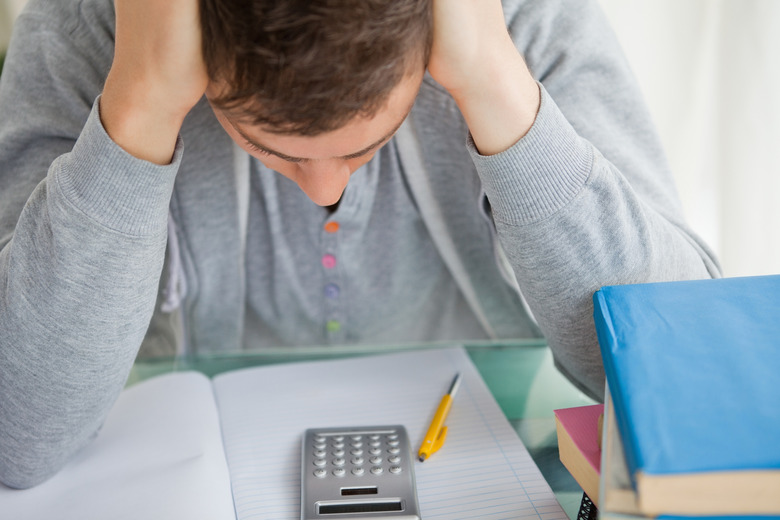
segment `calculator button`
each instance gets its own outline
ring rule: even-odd
[[[388,433],[387,438],[391,440],[395,440],[398,439],[398,435],[396,434],[389,434]]]
[[[333,440],[337,442],[342,442],[344,439],[344,437],[340,435],[339,436],[335,436],[334,435]]]
[[[377,447],[381,445],[381,442],[378,440],[374,440],[370,442],[369,441],[369,445],[373,447]]]
[[[374,447],[369,449],[369,453],[373,455],[377,455],[381,453],[383,451],[379,448]]]
[[[336,457],[343,457],[345,453],[346,452],[342,449],[337,449],[332,452],[332,455]]]
[[[324,443],[315,443],[313,446],[314,449],[318,450],[322,450],[326,448],[328,446]]]
[[[394,465],[389,468],[389,471],[394,474],[398,474],[401,473],[402,469],[400,466]]]
[[[350,453],[353,455],[358,456],[360,456],[364,453],[362,449],[359,449],[355,448],[357,449],[352,449]]]
[[[389,446],[397,446],[399,445],[399,441],[397,440],[391,440],[387,441],[387,443]]]
[[[364,461],[363,457],[354,457],[351,461],[352,464],[355,465],[361,465],[365,462]]]
[[[380,466],[375,466],[370,469],[371,473],[377,475],[381,474],[383,472],[383,468]]]
[[[345,474],[345,469],[343,468],[337,468],[333,470],[333,475],[339,477],[343,477]]]
[[[362,438],[362,436],[360,435],[354,435],[350,438],[354,441],[360,441]]]
[[[360,448],[363,446],[363,442],[361,441],[353,441],[351,444],[352,447],[356,448]]]
[[[345,447],[345,444],[342,442],[334,442],[332,445],[333,448],[337,449],[341,449]]]
[[[355,467],[352,469],[352,473],[357,476],[359,476],[363,475],[365,471],[364,468],[360,467]]]
[[[345,464],[345,460],[346,459],[338,457],[340,458],[335,458],[333,461],[333,465],[336,466],[342,466]]]
[[[387,452],[392,454],[396,454],[400,453],[400,448],[396,447],[392,447],[387,450]]]
[[[381,464],[382,460],[382,457],[378,456],[374,456],[370,458],[369,461],[372,464]]]
[[[320,458],[325,457],[326,453],[324,450],[316,450],[313,452],[315,457]]]
[[[318,435],[313,438],[314,442],[318,443],[322,443],[326,441],[326,438],[320,435]]]
[[[314,465],[320,467],[324,467],[327,463],[326,459],[322,458],[318,458],[313,461]]]
[[[369,439],[373,440],[377,440],[380,439],[380,435],[376,434],[373,434],[369,436]]]
[[[400,457],[397,455],[392,455],[387,458],[388,462],[392,464],[398,464],[400,461]]]
[[[313,474],[318,478],[323,478],[327,475],[327,471],[324,469],[320,469],[322,468],[314,470]]]

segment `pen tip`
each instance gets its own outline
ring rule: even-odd
[[[426,458],[426,455],[424,454],[419,456],[419,460],[420,462],[424,462]]]

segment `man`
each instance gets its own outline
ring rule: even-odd
[[[45,480],[94,435],[121,389],[135,356],[180,350],[194,352],[268,345],[413,341],[546,335],[560,370],[590,395],[600,396],[604,378],[591,318],[592,291],[606,284],[717,276],[717,263],[685,225],[663,155],[632,78],[600,13],[591,2],[557,0],[506,2],[479,0],[387,0],[328,2],[141,0],[109,0],[33,0],[18,22],[0,87],[0,391],[0,481],[23,488]]]

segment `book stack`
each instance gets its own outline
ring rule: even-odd
[[[600,502],[602,518],[625,515],[646,516],[751,516],[780,519],[780,302],[780,276],[751,277],[604,287],[594,295],[594,317],[607,378],[607,394]]]

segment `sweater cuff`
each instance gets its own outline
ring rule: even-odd
[[[98,97],[83,129],[71,152],[57,159],[52,170],[55,183],[69,203],[100,224],[115,231],[132,235],[145,236],[160,234],[166,230],[169,206],[175,179],[182,157],[182,141],[178,136],[171,163],[163,166],[139,159],[129,154],[113,141],[105,130],[100,119]]]
[[[496,220],[511,225],[524,225],[540,220],[556,212],[568,203],[580,192],[588,178],[593,165],[593,151],[591,145],[576,133],[543,86],[539,84],[541,92],[541,105],[535,121],[528,133],[509,149],[491,156],[480,155],[470,136],[467,145],[482,182]]]

